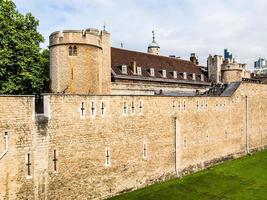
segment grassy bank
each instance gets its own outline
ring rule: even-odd
[[[110,199],[114,200],[122,200],[126,199],[133,200],[155,200],[159,199],[166,200],[219,200],[227,199],[244,200],[267,200],[267,151],[263,151],[250,156],[244,157],[239,159],[226,162],[211,169],[202,171],[198,173],[184,177],[185,178],[171,180],[163,183],[157,184],[129,193],[116,197]]]

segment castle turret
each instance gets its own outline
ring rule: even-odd
[[[100,31],[96,29],[88,29],[83,31],[77,30],[69,30],[61,32],[55,32],[50,35],[50,69],[51,89],[53,93],[64,93],[87,94],[110,94],[111,74],[110,34],[105,31]]]
[[[155,55],[159,55],[160,53],[160,48],[158,44],[155,40],[155,33],[156,32],[152,31],[153,37],[152,43],[149,44],[148,49],[148,53],[154,54]]]
[[[221,68],[222,72],[222,79],[223,83],[228,83],[233,82],[242,81],[243,78],[250,78],[250,72],[248,71],[246,71],[245,66],[247,65],[239,63],[238,63],[233,59],[226,59],[223,63]]]
[[[214,57],[210,55],[209,56],[207,61],[208,73],[209,80],[214,82],[215,83],[221,83],[222,79],[221,81],[221,66],[223,62],[223,57],[221,56],[215,55]]]

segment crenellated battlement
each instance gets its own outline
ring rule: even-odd
[[[87,45],[91,45],[96,46],[100,48],[102,48],[102,44],[103,36],[109,37],[111,35],[106,31],[101,31],[97,29],[91,28],[84,30],[69,30],[57,31],[52,33],[49,38],[50,44],[49,42],[49,47],[55,46],[58,45],[74,44]]]

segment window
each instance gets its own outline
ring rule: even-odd
[[[143,112],[143,101],[141,99],[139,102],[139,114],[142,114]]]
[[[185,72],[183,72],[183,79],[187,79],[187,73]]]
[[[207,132],[206,137],[206,143],[209,143],[209,134]]]
[[[135,102],[133,100],[131,106],[132,114],[136,113],[135,112]]]
[[[228,136],[228,132],[226,128],[224,134],[225,132],[225,137],[227,140]]]
[[[166,70],[162,70],[162,77],[165,78],[166,78]]]
[[[69,56],[73,56],[73,47],[71,46],[69,46]]]
[[[91,116],[94,117],[95,117],[96,113],[96,111],[94,110],[96,110],[95,106],[95,102],[93,100],[91,103]]]
[[[107,167],[111,166],[111,158],[110,149],[111,148],[107,147],[105,149],[105,166]]]
[[[122,65],[121,68],[121,70],[123,74],[127,74],[127,66],[126,65]]]
[[[53,161],[52,159],[53,163],[53,168],[55,173],[57,170],[57,160],[58,162],[57,156],[57,152],[55,149],[53,152]]]
[[[183,140],[184,148],[187,148],[187,137],[185,136],[184,135]]]
[[[137,67],[137,75],[142,75],[142,72],[141,67]]]
[[[101,104],[101,116],[104,116],[105,112],[105,102],[102,101]]]
[[[183,101],[183,111],[187,110],[186,109],[186,103],[187,102]]]
[[[82,118],[83,116],[84,118],[85,112],[84,102],[81,103],[80,114]]]
[[[31,175],[31,164],[32,166],[31,159],[31,154],[29,153],[27,153],[26,158],[26,173],[29,178]]]
[[[173,110],[174,112],[176,107],[176,102],[174,100],[173,102],[173,106],[172,104]]]
[[[150,68],[150,76],[153,76],[154,78],[155,74],[154,68]]]
[[[173,78],[175,78],[176,80],[177,76],[177,71],[173,71]]]
[[[199,101],[197,101],[197,111],[199,111]]]
[[[143,143],[143,159],[147,159],[147,143],[145,143],[147,142]]]
[[[201,76],[201,81],[204,81],[204,74],[199,75]]]
[[[78,51],[76,46],[69,46],[69,56],[77,56],[77,51]]]
[[[75,45],[73,48],[73,56],[77,56],[77,47]]]
[[[123,115],[127,115],[128,112],[127,103],[126,101],[123,101]]]
[[[196,78],[196,74],[194,72],[192,75],[192,80],[194,80],[195,82]]]
[[[181,101],[179,101],[178,104],[178,111],[181,111]]]

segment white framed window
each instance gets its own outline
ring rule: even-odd
[[[122,74],[127,74],[127,66],[126,65],[122,65],[121,68]]]
[[[128,113],[128,110],[127,101],[124,100],[123,103],[123,114],[125,117]]]
[[[143,144],[143,159],[145,159],[146,160],[148,156],[147,151],[147,144],[145,141]]]
[[[105,147],[105,167],[110,167],[111,165],[111,155],[110,148],[109,147]]]
[[[137,75],[142,75],[142,71],[141,67],[137,67]]]
[[[95,101],[91,101],[91,109],[90,107],[91,111],[91,116],[94,117],[96,116],[96,108]]]
[[[192,80],[194,80],[195,82],[196,78],[196,74],[194,72],[192,75]]]
[[[173,78],[175,78],[176,80],[177,76],[177,71],[173,71]]]
[[[202,83],[204,80],[204,74],[201,74],[200,76],[201,78]]]
[[[185,79],[186,81],[187,77],[187,73],[185,72],[183,72],[183,79]]]
[[[150,76],[154,77],[155,76],[155,72],[154,68],[150,68]]]
[[[166,78],[166,70],[162,70],[162,77],[165,78]]]

